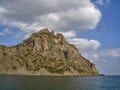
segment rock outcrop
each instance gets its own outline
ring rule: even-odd
[[[78,49],[73,45],[68,43],[65,39],[63,35],[59,33],[55,35],[53,31],[51,32],[48,31],[48,29],[43,29],[36,33],[32,34],[29,38],[25,40],[21,43],[15,46],[11,46],[9,47],[0,45],[0,73],[3,74],[17,74],[36,75],[98,75],[98,73],[96,69],[95,64],[91,63],[90,61],[86,59],[80,54]]]

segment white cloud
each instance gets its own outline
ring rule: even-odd
[[[99,55],[103,57],[119,57],[120,59],[120,48],[116,49],[110,49],[101,51]]]
[[[4,36],[4,33],[2,32],[0,32],[0,36]]]
[[[96,3],[100,5],[103,5],[104,7],[105,3],[107,4],[112,2],[110,1],[112,0],[96,0]]]
[[[75,44],[79,49],[80,51],[85,52],[90,52],[94,50],[95,50],[100,47],[100,45],[99,41],[95,40],[91,40],[80,38],[74,38],[69,40],[70,42]]]
[[[93,58],[97,59],[98,58],[97,54],[95,54],[100,45],[99,41],[95,40],[91,40],[80,38],[75,38],[77,32],[81,31],[86,30],[94,29],[98,24],[100,21],[102,15],[101,14],[100,10],[97,8],[95,6],[90,0],[63,0],[65,1],[59,0],[16,0],[0,0],[0,24],[10,27],[13,27],[18,29],[23,33],[25,33],[25,38],[29,37],[32,33],[39,31],[39,30],[44,28],[48,28],[55,31],[55,32],[59,32],[63,33],[66,38],[72,43],[76,45],[79,49],[81,53],[85,56],[89,58]],[[0,33],[0,35],[4,35],[8,33],[9,27],[7,31],[7,29]],[[23,36],[23,35],[12,32],[12,35],[15,35],[15,37],[19,36],[17,37]]]
[[[100,46],[100,42],[96,40],[91,40],[93,39],[90,40],[82,38],[71,38],[73,39],[69,39],[69,42],[75,45],[76,45],[77,49],[78,48],[82,55],[91,60],[91,61],[99,59],[98,58],[97,51]]]
[[[99,9],[95,7],[95,5],[89,0],[63,0],[65,1],[59,0],[34,0],[36,1],[30,0],[9,0],[11,1],[5,0],[1,0],[0,3],[0,12],[3,12],[1,13],[0,14],[0,23],[5,25],[7,26],[14,27],[19,29],[27,34],[30,34],[39,30],[42,28],[47,28],[60,32],[66,32],[71,33],[71,31],[73,32],[77,32],[82,30],[86,30],[93,29],[97,26],[100,21],[101,17],[101,13]]]
[[[0,7],[0,15],[6,12],[6,10],[4,8]]]
[[[12,32],[7,28],[5,28],[2,32],[5,34],[10,35],[8,34],[12,34]]]
[[[76,36],[76,33],[74,31],[71,31],[67,32],[58,32],[61,33],[65,36],[66,39],[72,38]]]
[[[104,5],[104,1],[103,3],[104,0],[96,0],[96,3],[102,5]]]
[[[106,63],[106,60],[102,60],[103,63]]]
[[[0,32],[0,34],[1,36],[13,34],[12,33],[8,28],[6,28]]]
[[[15,38],[19,38],[24,37],[24,34],[23,33],[15,32],[14,32],[7,28],[3,29],[0,33],[0,36],[5,36],[5,35]]]
[[[75,30],[79,31],[83,30],[94,29],[96,27],[100,20],[101,14],[99,10],[94,8],[94,6],[89,6],[85,7],[76,9],[69,10],[65,13],[60,13],[60,15],[61,21],[59,21],[65,23],[61,25],[60,23],[60,27],[57,27],[57,29],[64,30],[69,30],[67,31],[72,30],[73,30],[77,31]]]

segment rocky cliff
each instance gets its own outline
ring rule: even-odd
[[[62,34],[58,33],[55,35],[53,31],[51,32],[48,31],[48,29],[43,29],[36,33],[32,34],[29,38],[25,40],[21,43],[15,46],[11,46],[9,47],[0,45],[0,73],[3,74],[18,74],[37,75],[98,75],[98,73],[96,69],[95,64],[92,63],[88,60],[83,57],[79,52],[79,51],[74,45],[70,44],[67,42]]]

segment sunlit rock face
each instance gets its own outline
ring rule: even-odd
[[[9,47],[1,45],[0,48],[0,73],[3,74],[16,74],[35,75],[98,75],[98,73],[96,69],[95,64],[92,63],[81,55],[79,52],[79,51],[74,45],[70,44],[67,42],[62,34],[58,33],[55,35],[53,31],[50,32],[48,29],[43,29],[38,32],[33,34],[28,38],[19,44],[18,45]]]

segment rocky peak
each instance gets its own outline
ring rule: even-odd
[[[61,33],[57,33],[56,38],[59,40],[57,41],[65,42],[66,41],[64,37]]]
[[[48,37],[46,36],[51,37],[53,37],[59,40],[60,41],[64,41],[62,40],[66,41],[65,40],[64,36],[60,33],[58,33],[55,35],[54,31],[51,31],[51,32],[47,29],[43,29],[39,31],[39,32],[32,34],[31,38],[36,37],[42,37],[40,36],[44,37]]]
[[[56,36],[52,30],[51,32],[47,29],[43,29],[38,32],[33,34],[29,37],[29,38],[22,42],[24,43],[21,44],[25,44],[21,46],[24,46],[25,45],[34,47],[35,51],[37,50],[41,50],[40,48],[41,46],[42,50],[47,50],[53,46],[53,48],[55,44],[62,44],[60,45],[65,44],[63,45],[67,44],[67,43],[64,37],[61,33],[57,33]]]
[[[50,33],[48,29],[48,28],[44,29],[43,29],[36,33],[37,34],[49,34]]]
[[[81,55],[78,50],[74,45],[68,43],[65,39],[63,35],[59,33],[55,34],[54,33],[52,30],[51,32],[47,29],[43,29],[36,33],[32,34],[29,38],[25,40],[21,43],[15,46],[13,46],[9,48],[8,47],[4,47],[4,52],[1,46],[0,49],[0,61],[6,61],[3,59],[10,59],[5,64],[7,63],[8,67],[3,64],[0,64],[0,69],[4,71],[5,70],[9,71],[9,67],[11,68],[10,70],[14,70],[15,68],[15,67],[19,69],[21,67],[25,68],[25,71],[27,71],[39,72],[43,69],[47,70],[49,73],[65,74],[66,72],[70,74],[67,75],[98,75],[98,73],[95,67],[95,65],[88,60],[86,59],[82,56]],[[13,65],[9,63],[11,63],[12,62],[13,64],[13,60],[15,62]],[[6,55],[3,54],[5,53]],[[2,49],[2,53],[1,51]],[[5,52],[6,51],[8,52]]]

